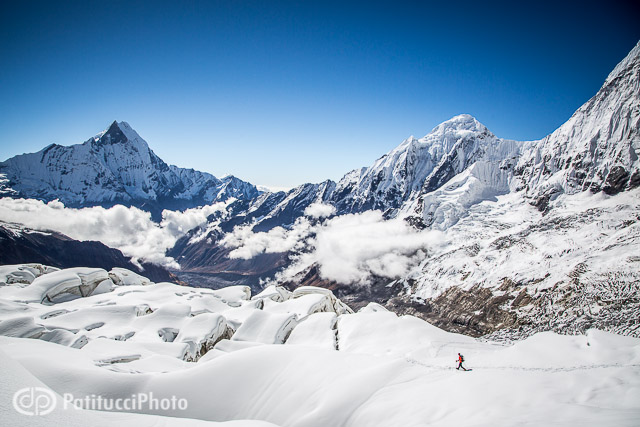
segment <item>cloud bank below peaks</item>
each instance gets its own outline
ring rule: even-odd
[[[227,203],[219,203],[198,208],[188,209],[182,212],[164,210],[160,224],[152,221],[150,214],[137,208],[118,205],[110,208],[94,207],[78,209],[65,207],[63,203],[56,201],[45,203],[39,200],[2,198],[0,202],[0,220],[22,224],[32,229],[57,231],[77,240],[89,240],[100,241],[106,245],[120,250],[135,261],[145,261],[173,268],[180,268],[174,259],[165,255],[167,249],[173,247],[178,239],[191,229],[206,222],[207,216],[226,209]]]
[[[358,214],[349,214],[326,219],[322,222],[311,221],[307,218],[299,218],[290,230],[278,227],[266,232],[252,233],[250,226],[237,227],[220,242],[228,248],[234,248],[229,257],[247,259],[262,253],[293,252],[293,264],[277,276],[278,281],[290,280],[298,273],[316,264],[322,278],[348,284],[367,284],[373,275],[393,279],[404,276],[424,258],[428,247],[437,244],[441,241],[441,233],[434,231],[417,231],[401,218],[385,220],[380,211],[369,211]],[[314,218],[325,217],[334,214],[335,210],[332,206],[316,204],[309,207],[304,213]]]
[[[276,227],[266,232],[253,233],[251,225],[236,226],[233,231],[225,236],[219,243],[228,248],[235,248],[230,252],[229,257],[233,259],[243,259],[247,260],[263,253],[282,253],[304,249],[307,244],[307,239],[314,233],[315,228],[307,218],[302,217],[297,219],[293,227],[289,230],[282,227]]]
[[[320,203],[314,203],[305,208],[304,215],[314,218],[320,219],[321,218],[329,217],[335,214],[336,210],[334,206],[326,204]]]

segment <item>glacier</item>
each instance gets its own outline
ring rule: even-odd
[[[58,406],[41,421],[68,426],[89,422],[101,425],[116,422],[126,425],[321,426],[456,425],[608,425],[633,426],[640,420],[640,340],[591,329],[582,336],[563,336],[548,332],[536,334],[514,345],[482,340],[444,331],[414,316],[399,316],[374,303],[355,313],[327,289],[304,287],[292,293],[275,287],[253,298],[246,287],[238,286],[215,291],[154,282],[122,269],[95,275],[109,282],[109,287],[87,294],[69,293],[69,298],[48,302],[23,302],[18,295],[35,283],[29,276],[20,280],[21,272],[37,269],[41,277],[50,276],[51,289],[70,290],[64,283],[78,272],[30,265],[3,266],[4,281],[0,282],[0,355],[3,377],[2,396],[6,403],[23,387],[41,387],[50,392]],[[62,397],[71,394],[77,402],[93,398],[127,398],[138,393],[152,393],[157,400],[177,397],[189,403],[184,409],[138,408],[124,412],[107,412],[78,407],[64,409]],[[9,405],[0,407],[3,419],[22,426],[27,421]],[[470,372],[455,371],[458,352],[463,353]],[[104,277],[127,277],[117,283]]]

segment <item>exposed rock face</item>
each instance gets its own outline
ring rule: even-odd
[[[571,286],[557,286],[539,293],[534,297],[530,297],[530,303],[519,307],[517,328],[500,329],[487,336],[488,339],[501,339],[510,341],[529,337],[537,332],[549,330],[567,334],[584,334],[588,330],[593,328],[636,337],[640,336],[640,275],[636,272],[625,273],[615,272],[603,274],[590,278],[582,277],[588,267],[579,264],[573,275]]]
[[[497,296],[490,290],[485,288],[476,287],[467,291],[460,288],[451,288],[437,297],[417,304],[400,297],[393,298],[387,306],[391,309],[401,309],[407,302],[413,310],[407,312],[415,311],[415,315],[424,319],[437,326],[449,331],[462,333],[473,336],[481,336],[494,331],[517,326],[517,317],[510,309],[517,308],[519,303],[530,300],[525,291],[520,299],[508,294]]]

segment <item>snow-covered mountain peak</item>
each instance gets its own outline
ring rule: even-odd
[[[617,78],[623,76],[629,70],[633,68],[637,68],[640,64],[640,40],[636,45],[622,61],[614,68],[605,81],[603,87],[607,86],[611,82]]]
[[[135,145],[148,147],[148,145],[144,139],[126,122],[118,122],[114,120],[107,130],[100,133],[93,138],[94,143],[98,145],[113,144],[124,144],[128,143]]]
[[[639,43],[614,69],[598,93],[578,109],[571,118],[553,133],[541,140],[528,143],[523,155],[519,160],[516,171],[521,180],[520,188],[525,188],[529,196],[545,205],[548,200],[562,193],[572,194],[587,190],[594,192],[603,191],[609,195],[640,186],[640,165],[638,161],[640,150],[640,47]]]
[[[495,135],[489,131],[487,127],[468,114],[460,114],[438,125],[429,133],[420,139],[416,139],[413,135],[406,139],[398,146],[390,152],[376,161],[374,168],[379,165],[387,164],[398,159],[398,156],[404,156],[408,152],[416,153],[427,150],[432,157],[439,157],[451,151],[461,138],[465,138],[496,139]],[[424,157],[425,153],[420,153],[418,157]]]
[[[67,205],[76,207],[100,205],[110,206],[117,203],[144,207],[149,210],[158,218],[163,209],[178,209],[200,206],[232,197],[240,199],[251,199],[259,194],[255,186],[230,176],[220,180],[210,174],[168,165],[153,152],[145,140],[126,122],[114,121],[106,130],[80,144],[68,146],[52,145],[37,153],[20,155],[0,163],[0,169],[6,177],[5,190],[17,197],[31,197],[47,201],[58,199]]]
[[[461,114],[435,127],[433,131],[418,141],[420,157],[427,160],[423,162],[420,191],[413,194],[399,210],[422,216],[425,224],[440,229],[445,229],[455,224],[469,207],[484,200],[492,199],[509,191],[509,171],[519,155],[520,143],[498,138],[484,125],[469,114]]]
[[[471,115],[461,114],[443,122],[422,138],[409,137],[388,153],[377,160],[371,167],[353,171],[345,176],[338,184],[331,200],[336,206],[339,212],[351,212],[369,209],[380,209],[392,217],[402,205],[413,199],[420,193],[427,193],[464,170],[476,161],[491,153],[497,152],[501,141]]]
[[[461,115],[441,124],[421,140],[433,158],[441,158],[440,163],[426,179],[418,202],[410,205],[416,213],[422,213],[426,223],[444,229],[453,225],[474,204],[514,190],[523,190],[532,203],[542,211],[546,211],[550,202],[563,193],[574,194],[587,190],[614,194],[640,186],[640,165],[638,161],[640,150],[640,68],[640,43],[616,67],[598,93],[577,110],[569,120],[553,133],[541,140],[522,143],[498,139],[470,115]]]
[[[489,131],[487,127],[482,124],[472,116],[467,114],[463,114],[454,117],[436,126],[430,133],[419,139],[415,139],[406,144],[402,144],[395,150],[402,151],[407,150],[414,153],[421,158],[429,157],[434,160],[440,159],[456,150],[460,149],[462,145],[468,146],[471,141],[474,146],[480,145],[484,146],[488,143],[497,141],[495,135]]]
[[[468,131],[482,133],[489,130],[485,126],[478,121],[472,116],[468,114],[460,114],[440,124],[433,129],[429,134],[441,134],[453,131]]]

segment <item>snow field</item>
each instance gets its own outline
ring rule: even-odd
[[[273,287],[252,298],[247,287],[232,287],[216,291],[184,287],[168,283],[154,284],[121,271],[119,283],[106,272],[71,271],[50,272],[47,282],[0,283],[0,359],[3,378],[1,416],[13,425],[39,425],[44,419],[19,415],[9,403],[17,389],[27,386],[47,387],[58,396],[124,398],[137,393],[151,393],[158,398],[185,398],[189,407],[167,410],[147,408],[128,413],[57,409],[45,417],[49,425],[105,425],[113,422],[124,425],[217,425],[211,422],[231,422],[230,426],[498,426],[529,425],[598,426],[602,425],[635,426],[640,420],[640,340],[591,329],[585,336],[563,336],[543,332],[509,347],[443,331],[413,316],[398,316],[375,303],[354,314],[328,290],[306,287],[292,292]],[[84,277],[104,278],[111,284],[100,293],[83,296],[67,284],[70,278],[76,282]],[[25,266],[1,267],[5,277],[19,278]],[[463,353],[470,372],[455,371],[457,352]],[[50,300],[40,298],[49,292]]]

